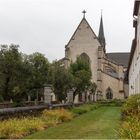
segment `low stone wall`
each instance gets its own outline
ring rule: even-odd
[[[24,107],[8,108],[0,109],[0,120],[9,119],[9,118],[18,117],[31,116],[35,116],[40,115],[41,111],[45,109],[49,109],[64,108],[71,108],[73,106],[79,106],[83,104],[84,103],[78,103],[76,104],[48,104],[44,105],[30,106]]]
[[[27,107],[25,106],[29,107],[28,106],[43,105],[45,103],[42,101],[27,101],[23,103],[23,106]],[[6,102],[2,102],[4,103],[0,103],[0,109],[9,108],[13,108],[14,107],[14,103]]]
[[[12,103],[8,102],[3,102],[5,103],[0,103],[0,109],[5,108],[7,108],[12,107]]]

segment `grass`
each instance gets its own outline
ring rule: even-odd
[[[121,115],[120,111],[120,107],[117,107],[108,106],[104,107],[101,107],[96,110],[91,111],[79,116],[72,120],[72,121],[61,124],[55,127],[49,128],[47,130],[40,132],[34,133],[34,134],[27,137],[25,138],[32,139],[56,139],[54,138],[61,139],[76,139],[99,138],[106,138],[104,139],[114,138],[112,139],[118,138],[116,131],[119,129],[119,124]]]
[[[78,107],[75,107],[70,110],[75,116],[77,116],[85,113],[96,109],[100,107],[100,105],[96,103],[97,104],[85,104]]]

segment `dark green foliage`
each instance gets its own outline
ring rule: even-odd
[[[78,57],[75,63],[71,63],[70,67],[69,69],[65,69],[61,62],[54,62],[50,65],[48,73],[48,83],[52,84],[53,85],[53,89],[56,96],[58,100],[59,101],[66,100],[66,93],[69,91],[67,90],[73,89],[74,91],[74,97],[78,94],[82,93],[82,92],[87,90],[90,86],[90,88],[94,93],[95,88],[97,88],[93,85],[95,84],[91,84],[91,72],[89,63],[83,59],[79,57]]]
[[[96,84],[91,82],[89,88],[90,92],[93,94],[95,94],[97,86]]]
[[[66,97],[68,90],[72,88],[73,80],[73,78],[71,74],[68,70],[63,67],[65,66],[61,66],[58,62],[54,62],[51,66],[51,70],[50,73],[51,77],[49,78],[52,78],[48,81],[52,81],[53,89],[54,92],[58,100],[59,101],[61,102],[62,100],[66,100]]]
[[[22,54],[18,52],[18,45],[14,45],[6,46],[8,45],[3,45],[1,46],[0,55],[0,92],[4,99],[7,100],[11,100],[9,99],[14,98],[15,100],[22,97],[24,93],[25,89],[24,82],[26,75],[26,73],[24,67],[24,63],[22,59]]]
[[[90,65],[87,61],[80,57],[78,57],[76,61],[77,62],[71,63],[70,67],[70,71],[73,76],[74,81],[73,86],[74,90],[75,89],[74,93],[74,97],[78,94],[82,93],[82,92],[87,90],[90,87],[91,83],[91,76],[92,76],[91,72]]]
[[[0,95],[0,102],[3,102],[4,100],[2,95]]]
[[[37,98],[42,91],[43,91],[42,88],[43,88],[45,83],[47,83],[47,76],[49,64],[48,60],[43,55],[39,53],[35,53],[31,55],[27,56],[28,55],[24,55],[18,51],[18,45],[13,45],[13,44],[9,46],[5,45],[3,45],[1,46],[0,55],[0,94],[4,100],[10,101],[10,99],[13,99],[14,102],[16,102],[16,104],[21,104],[21,102],[26,100],[27,94],[30,94],[36,97],[33,98]],[[38,95],[38,96],[36,95],[37,93]]]
[[[30,94],[33,100],[34,99],[39,99],[42,95],[43,97],[43,91],[44,85],[48,83],[48,75],[49,63],[47,59],[43,54],[36,52],[38,53],[33,53],[33,54],[26,57],[26,61],[28,65],[30,72],[30,76],[28,78],[28,94]]]
[[[53,62],[52,64],[49,63],[47,58],[42,54],[37,52],[30,55],[23,54],[19,52],[18,47],[20,46],[16,45],[13,45],[13,44],[9,46],[7,45],[2,45],[0,49],[0,101],[1,103],[4,99],[6,101],[10,101],[11,99],[15,102],[14,105],[17,106],[22,106],[25,101],[26,99],[27,101],[27,96],[30,95],[32,100],[36,100],[34,99],[40,100],[43,95],[43,90],[45,85],[48,84],[52,84],[52,87],[58,101],[66,100],[66,94],[68,90],[73,89],[74,91],[74,97],[78,94],[80,94],[85,91],[90,89],[91,93],[94,93],[96,89],[96,85],[93,83],[91,83],[91,75],[90,62],[85,59],[81,58],[83,57],[78,57],[75,63],[71,63],[70,68],[66,70],[62,64],[62,63],[57,62]]]

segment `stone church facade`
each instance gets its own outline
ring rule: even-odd
[[[92,82],[96,83],[97,87],[96,95],[95,96],[96,100],[99,99],[124,99],[128,91],[128,87],[127,83],[124,82],[124,78],[127,67],[127,62],[129,57],[129,53],[106,53],[106,44],[104,35],[103,20],[101,15],[101,18],[99,30],[99,34],[98,36],[96,35],[86,19],[84,14],[83,18],[66,46],[65,47],[65,57],[61,60],[64,64],[66,68],[69,67],[69,66],[71,62],[75,62],[78,56],[82,56],[89,59],[89,61],[92,73]],[[76,99],[78,102],[78,97]]]

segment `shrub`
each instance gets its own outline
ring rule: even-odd
[[[122,109],[123,121],[121,127],[119,131],[120,138],[135,139],[140,139],[140,95],[133,95],[132,97],[131,95],[123,106]]]
[[[2,122],[0,122],[0,138],[11,138],[9,139],[17,138],[21,138],[34,132],[43,130],[43,129],[47,127],[47,124],[40,119],[38,118],[24,118],[22,119],[12,119],[6,120]]]
[[[133,114],[131,115],[136,114],[139,112],[140,102],[140,94],[138,94],[130,96],[126,102],[123,106],[122,109],[122,113],[125,115],[129,115]]]
[[[54,120],[58,123],[61,123],[62,122],[71,120],[73,118],[73,114],[67,110],[63,109],[56,109],[54,110],[44,110],[42,114],[42,116],[47,118],[49,120]]]
[[[57,109],[55,110],[45,110],[43,111],[41,116],[39,117],[31,117],[16,119],[17,118],[2,121],[1,123],[0,121],[0,138],[7,138],[11,139],[18,138],[23,138],[23,137],[38,131],[44,130],[46,128],[50,126],[53,126],[59,123],[70,120],[74,117],[73,116],[71,112],[67,110],[63,109]]]
[[[135,139],[140,139],[140,120],[137,116],[135,117],[127,117],[127,119],[123,122],[119,131],[120,138]]]

